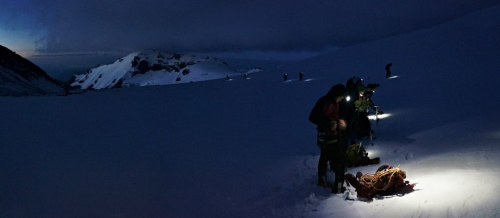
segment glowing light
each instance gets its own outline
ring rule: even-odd
[[[367,117],[371,120],[376,120],[378,116],[378,119],[384,119],[390,116],[391,116],[391,114],[383,113],[385,114],[381,114],[377,116],[375,115],[370,115]]]
[[[350,96],[347,96],[346,99],[346,101],[350,101]]]
[[[371,147],[368,143],[367,145],[363,145],[370,158],[379,157],[380,157],[381,152],[377,149],[371,149]]]

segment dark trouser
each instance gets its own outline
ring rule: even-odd
[[[354,131],[350,129],[349,128],[350,127],[349,125],[347,130],[341,130],[341,138],[340,136],[341,142],[340,140],[341,148],[346,152],[350,144],[356,144],[356,135]]]
[[[323,148],[321,150],[318,167],[318,180],[321,181],[323,177],[326,178],[326,174],[328,167],[328,162],[330,163],[330,167],[335,173],[335,178],[334,187],[337,188],[339,183],[343,186],[346,162],[345,157],[345,151],[342,147],[341,143],[337,142],[337,143],[327,145]]]
[[[344,141],[343,141],[345,149],[347,150],[348,146],[357,143],[357,133],[356,135],[357,129],[357,123],[356,125],[357,118],[357,114],[355,114],[355,116],[354,114],[348,122],[347,129],[347,130],[342,132],[342,136],[344,136]]]
[[[358,112],[358,119],[357,117],[359,127],[358,130],[357,135],[358,139],[360,139],[364,137],[370,136],[371,128],[371,123],[369,119],[368,118],[368,114],[364,112],[360,112],[359,114]]]

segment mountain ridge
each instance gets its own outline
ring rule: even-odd
[[[7,48],[0,45],[0,95],[5,96],[41,95],[46,94],[63,93],[66,89],[65,84],[52,78],[42,69],[30,61],[24,58]]]
[[[193,55],[185,55],[154,49],[149,49],[138,52],[134,52],[119,59],[113,63],[96,67],[83,74],[76,74],[70,81],[70,87],[77,89],[104,89],[137,86],[160,85],[166,85],[180,83],[194,82],[217,79],[243,74],[242,72],[229,68],[228,64],[224,61],[216,58],[200,58]],[[250,73],[260,71],[259,67],[243,72]]]

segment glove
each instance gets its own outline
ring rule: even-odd
[[[336,121],[331,121],[330,124],[330,128],[332,132],[335,132],[336,128],[337,130],[338,125]]]

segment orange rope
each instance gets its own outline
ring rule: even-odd
[[[376,190],[385,191],[388,189],[392,179],[398,177],[404,180],[406,178],[406,174],[404,170],[400,170],[399,165],[397,168],[393,168],[385,171],[381,171],[377,172],[374,174],[369,173],[362,175],[360,179],[360,183],[361,185],[370,187]],[[390,175],[388,180],[385,184],[385,186],[381,189],[376,188],[375,185],[381,178]]]

